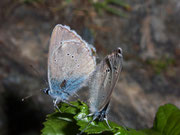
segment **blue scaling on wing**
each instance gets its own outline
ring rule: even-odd
[[[59,81],[59,80],[52,79],[51,82],[51,89],[49,93],[49,95],[50,95],[55,99],[57,98],[63,100],[67,100],[69,96],[74,94],[77,90],[81,88],[81,85],[82,83],[85,79],[85,77],[80,77],[78,78],[72,78],[68,80],[65,80],[66,84],[65,83],[64,87],[61,87],[61,83],[62,84],[64,80]]]
[[[84,82],[85,78],[86,77],[81,77],[77,78],[74,78],[67,80],[67,86],[65,90],[66,91],[69,93],[73,93],[77,91],[81,86],[82,82]]]

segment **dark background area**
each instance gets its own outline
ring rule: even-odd
[[[89,42],[94,44],[97,50],[98,57],[102,58],[113,50],[120,46],[123,50],[124,60],[123,70],[118,83],[112,95],[111,106],[109,114],[109,119],[118,123],[122,122],[128,127],[137,129],[148,128],[152,127],[155,114],[159,106],[168,103],[174,104],[180,108],[180,13],[180,0],[130,0],[124,1],[126,5],[108,4],[109,7],[119,10],[113,13],[105,7],[97,5],[97,2],[105,2],[102,0],[93,0],[91,1],[79,0],[2,0],[0,2],[0,135],[14,134],[23,135],[38,135],[43,127],[43,123],[47,114],[53,112],[53,107],[52,98],[38,91],[42,88],[46,87],[42,79],[46,79],[47,67],[48,44],[51,32],[56,24],[61,24],[68,25]],[[26,96],[37,93],[31,98],[22,102],[21,99]],[[92,34],[90,36],[85,32],[89,30]],[[40,73],[36,73],[32,66]]]

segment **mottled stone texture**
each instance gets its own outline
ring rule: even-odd
[[[121,46],[124,56],[124,63],[123,70],[118,83],[112,95],[111,106],[108,118],[118,123],[123,123],[128,127],[139,129],[152,126],[154,117],[158,107],[166,103],[172,103],[180,107],[180,37],[180,0],[132,0],[127,1],[131,6],[131,11],[122,11],[127,13],[128,17],[124,18],[105,12],[98,14],[94,9],[91,3],[81,0],[68,3],[58,0],[39,2],[26,3],[7,0],[1,0],[0,3],[0,132],[2,135],[11,134],[39,134],[41,128],[46,115],[54,110],[51,98],[39,92],[40,89],[46,87],[46,83],[41,80],[46,79],[47,65],[48,44],[51,32],[56,23],[68,25],[83,37],[88,37],[87,35],[82,35],[83,31],[87,29],[92,32],[93,39],[89,37],[88,42],[94,42],[99,58],[102,58],[116,48]],[[21,98],[35,93],[35,96],[21,103]],[[35,71],[31,66],[35,67]]]

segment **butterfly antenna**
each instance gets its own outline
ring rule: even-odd
[[[65,100],[62,100],[62,101],[72,107],[78,107],[74,105]]]
[[[31,95],[27,96],[23,98],[22,97],[22,101],[23,101],[33,96],[34,95]]]
[[[37,94],[43,90],[44,89],[40,89],[40,91],[36,91],[36,92],[21,99],[22,103],[23,102],[33,96]]]
[[[80,96],[76,93],[75,92],[73,96],[76,98],[80,98]]]
[[[35,69],[33,65],[30,65],[30,66],[37,75],[41,76],[40,72],[36,69]],[[45,82],[45,83],[48,87],[48,83],[46,79],[42,78],[43,82]]]

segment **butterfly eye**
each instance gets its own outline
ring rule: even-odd
[[[119,48],[117,50],[118,53],[122,54],[122,50],[123,49]]]
[[[106,72],[110,72],[110,71],[109,67],[107,70],[106,68]]]
[[[44,90],[43,88],[43,92],[46,94],[49,94],[49,90],[51,90],[49,88],[45,88]]]

